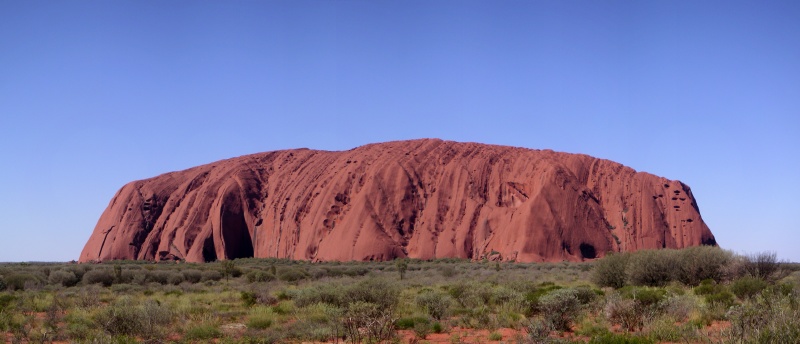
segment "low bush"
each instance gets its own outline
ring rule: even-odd
[[[185,281],[189,282],[190,283],[199,283],[202,279],[202,271],[195,269],[188,269],[182,271],[183,276]]]
[[[728,315],[731,323],[730,334],[733,343],[795,343],[800,336],[800,303],[798,303],[798,295],[792,293],[788,295],[772,290],[765,290],[762,294],[740,305],[732,307]]]
[[[392,338],[394,334],[393,314],[392,309],[388,309],[377,304],[363,301],[356,301],[349,304],[342,319],[342,327],[347,338],[353,342],[385,342]]]
[[[271,273],[259,270],[252,270],[245,275],[247,280],[251,283],[264,282],[268,282],[274,280],[276,277],[273,275]]]
[[[172,272],[168,274],[166,282],[171,285],[178,285],[184,281],[184,277],[182,273],[178,272]]]
[[[736,280],[731,284],[730,289],[738,298],[742,300],[751,298],[761,293],[765,289],[768,287],[768,283],[762,279],[755,277],[749,276],[745,276]]]
[[[447,294],[434,291],[425,291],[416,296],[415,301],[417,305],[425,310],[433,319],[440,320],[449,315],[452,302],[451,297]]]
[[[678,262],[676,251],[672,250],[663,249],[661,250],[644,250],[633,253],[628,261],[627,274],[628,280],[631,284],[641,286],[663,286],[672,280],[676,274],[677,260]]]
[[[5,284],[7,284],[6,288],[10,290],[24,290],[28,287],[36,285],[41,284],[40,278],[33,274],[24,272],[14,273],[8,274],[5,278]]]
[[[570,330],[570,326],[580,311],[580,302],[578,298],[578,292],[574,289],[559,289],[551,292],[543,296],[539,299],[539,305],[545,320],[551,325],[553,329],[561,331],[566,331]]]
[[[735,300],[735,296],[731,292],[727,291],[723,291],[716,293],[704,295],[704,299],[706,303],[713,306],[718,305],[726,308],[734,304]]]
[[[492,296],[492,291],[490,286],[484,283],[472,282],[459,282],[448,287],[448,292],[463,308],[471,309],[490,304]]]
[[[345,292],[344,299],[345,303],[337,306],[344,307],[356,302],[363,302],[375,304],[383,310],[393,310],[396,306],[399,299],[400,290],[396,284],[384,279],[373,278],[369,278],[358,282],[345,288]]]
[[[778,261],[776,252],[761,252],[753,254],[747,255],[746,254],[743,268],[743,272],[745,275],[761,279],[772,283],[777,281],[788,275],[791,271],[785,268],[786,262]]]
[[[729,252],[713,246],[698,246],[687,248],[677,251],[677,259],[676,276],[677,280],[687,285],[693,286],[697,285],[704,280],[712,280],[718,283],[722,282],[725,275],[725,268],[733,260],[733,255]]]
[[[277,278],[282,281],[289,282],[295,282],[307,278],[309,275],[303,269],[295,267],[282,267],[277,270]]]
[[[246,307],[254,306],[257,302],[256,294],[253,292],[245,291],[241,291],[240,294],[240,298]]]
[[[431,328],[429,323],[425,322],[418,322],[414,324],[413,330],[417,339],[426,339],[429,333],[430,335],[431,331]]]
[[[630,254],[622,253],[612,253],[596,261],[593,268],[592,279],[594,283],[601,287],[611,287],[617,289],[621,288],[626,285],[627,268],[630,257]]]
[[[627,299],[631,299],[635,301],[639,304],[645,307],[652,307],[658,305],[662,301],[666,299],[667,294],[666,290],[659,288],[636,287],[632,286],[624,287],[619,291],[621,296]]]
[[[86,272],[83,276],[83,284],[86,285],[97,284],[101,284],[106,287],[111,286],[114,282],[115,278],[113,272],[107,269],[103,268],[97,268]]]
[[[395,321],[395,328],[403,330],[409,329],[413,329],[417,323],[422,323],[426,324],[430,323],[429,319],[424,317],[401,317]]]
[[[629,334],[622,334],[608,333],[593,338],[587,343],[592,344],[653,344],[656,342],[654,340],[644,337],[637,336]]]
[[[223,278],[223,274],[219,271],[215,270],[207,270],[202,272],[201,277],[201,282],[215,281],[219,281]]]
[[[60,285],[66,287],[76,286],[79,281],[77,277],[74,272],[66,270],[56,270],[52,271],[48,277],[48,283],[54,285]]]
[[[249,318],[247,323],[247,327],[250,328],[261,330],[269,328],[273,323],[273,317],[266,315],[256,315]]]
[[[184,339],[189,340],[208,340],[221,337],[222,333],[216,326],[209,324],[198,324],[200,325],[195,325],[186,330],[184,335]]]
[[[149,339],[161,338],[165,335],[161,330],[172,322],[172,314],[167,308],[152,300],[148,300],[142,303],[140,303],[129,297],[123,296],[107,307],[100,312],[96,314],[94,320],[97,325],[112,336],[119,335],[139,336]]]

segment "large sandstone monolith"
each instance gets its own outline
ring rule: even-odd
[[[426,259],[447,257],[533,261],[578,261],[602,256],[609,252],[716,244],[714,237],[703,221],[690,188],[683,183],[640,172],[614,162],[584,155],[483,144],[424,139],[372,144],[341,152],[296,149],[247,155],[129,183],[118,191],[100,218],[80,257],[80,261],[123,259],[207,261],[248,257],[274,257],[308,260],[386,260],[401,257]]]

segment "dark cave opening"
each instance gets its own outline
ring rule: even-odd
[[[580,251],[583,258],[589,259],[593,259],[597,257],[596,249],[593,245],[585,243],[581,243],[579,246]]]

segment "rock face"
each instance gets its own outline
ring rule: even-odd
[[[312,260],[383,260],[406,257],[426,259],[448,257],[525,261],[577,261],[604,256],[607,252],[659,248],[679,248],[717,243],[701,217],[690,188],[683,183],[636,171],[620,164],[584,155],[501,146],[427,139],[372,144],[341,152],[300,149],[269,152],[238,157],[130,183],[118,191],[99,220],[80,256],[80,262],[120,259],[208,261],[249,257],[273,257]]]

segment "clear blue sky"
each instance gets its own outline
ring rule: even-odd
[[[638,170],[683,181],[692,187],[703,216],[722,247],[739,252],[776,251],[781,258],[800,262],[800,7],[799,1],[288,1],[0,1],[0,261],[64,261],[76,258],[109,200],[123,183],[243,154],[300,147],[339,151],[372,142],[429,137],[576,152],[614,160]]]

